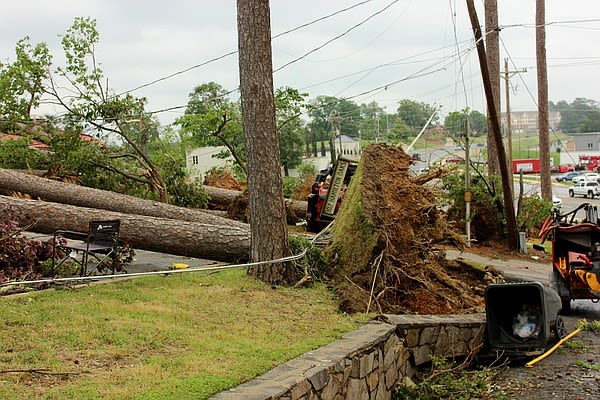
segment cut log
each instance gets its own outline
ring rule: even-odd
[[[242,192],[238,191],[220,188],[204,185],[204,189],[210,198],[209,205],[213,208],[217,208],[226,210]],[[307,205],[307,201],[293,200],[285,199],[286,208],[292,212],[298,219],[304,220],[306,217]]]
[[[26,193],[32,197],[51,202],[74,205],[75,206],[102,209],[128,214],[135,214],[222,226],[228,225],[242,229],[249,229],[248,225],[243,223],[212,214],[200,209],[185,208],[108,191],[86,187],[74,184],[65,183],[6,169],[0,169],[0,194],[9,196],[11,192]]]
[[[250,229],[231,225],[228,219],[226,225],[219,225],[120,213],[99,209],[80,207],[37,200],[26,200],[0,195],[0,206],[9,206],[22,213],[26,219],[34,224],[29,230],[40,233],[51,234],[60,229],[79,231],[87,231],[89,221],[93,219],[106,220],[121,219],[120,238],[134,248],[185,256],[230,262],[244,261],[248,259],[250,242]]]

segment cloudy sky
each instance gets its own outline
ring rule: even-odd
[[[399,100],[408,99],[442,106],[442,115],[466,107],[484,112],[485,106],[476,50],[464,0],[271,0],[272,42],[275,87],[290,86],[308,93],[311,98],[322,95],[350,98],[358,104],[375,101],[389,112],[395,111]],[[60,38],[78,16],[95,18],[100,36],[97,55],[113,90],[118,93],[134,89],[133,95],[147,97],[149,110],[156,111],[173,108],[156,114],[165,125],[183,113],[190,91],[199,84],[214,81],[231,90],[238,86],[236,2],[232,0],[172,0],[168,2],[155,0],[29,0],[3,3],[0,19],[0,61],[14,61],[14,47],[19,39],[29,35],[32,43],[47,42],[57,64],[61,62]],[[600,41],[600,0],[546,0],[546,23],[549,99],[554,102],[582,97],[600,100],[600,51],[597,46]],[[528,70],[511,78],[511,108],[515,111],[535,110],[537,94],[535,48],[535,0],[498,0],[499,9],[501,65],[507,57],[511,70]],[[480,22],[484,23],[483,0],[475,0]]]

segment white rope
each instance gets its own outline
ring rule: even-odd
[[[60,283],[90,281],[98,281],[107,279],[120,278],[140,277],[158,275],[165,275],[194,272],[207,271],[217,271],[238,268],[246,268],[260,265],[282,263],[293,261],[303,258],[310,247],[306,247],[303,251],[298,254],[272,260],[263,261],[239,264],[223,264],[211,267],[201,267],[158,271],[131,273],[102,275],[75,277],[51,278],[35,280],[19,281],[11,281],[0,284],[0,287],[41,284],[42,283]],[[333,221],[310,240],[311,245],[323,234],[328,231],[333,224]]]

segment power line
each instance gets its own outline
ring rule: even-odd
[[[370,20],[376,16],[382,13],[388,9],[400,0],[394,0],[382,9],[376,12],[357,24],[348,29],[342,33],[338,35],[327,41],[321,45],[313,49],[301,56],[281,66],[273,71],[273,73],[277,72],[288,66],[297,62],[305,58],[309,55],[323,48],[338,39],[344,36],[353,30],[363,25]]]
[[[144,88],[169,79],[206,65],[223,59],[238,53],[239,51],[235,50],[222,55],[173,73],[138,86],[132,89],[120,93],[119,96],[125,94]],[[272,40],[325,20],[370,2],[374,0],[365,0],[322,17],[316,19],[286,31],[280,33],[272,37]]]

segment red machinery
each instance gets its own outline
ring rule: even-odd
[[[348,185],[356,169],[357,165],[356,161],[339,157],[335,166],[323,170],[318,174],[312,187],[312,193],[308,196],[306,217],[307,225],[307,230],[311,232],[318,232],[325,228],[335,217]]]
[[[586,170],[596,172],[598,168],[598,166],[600,162],[600,155],[580,155],[579,158],[579,165],[584,166]]]
[[[560,214],[560,210],[554,209],[544,224],[540,232],[540,238],[544,241],[550,237],[552,241],[552,267],[551,284],[558,293],[561,299],[563,313],[569,313],[571,308],[571,301],[578,299],[590,299],[596,302],[600,301],[600,224],[597,207],[588,203],[584,203],[575,209],[565,214]],[[579,212],[584,214],[581,222],[575,221]]]

